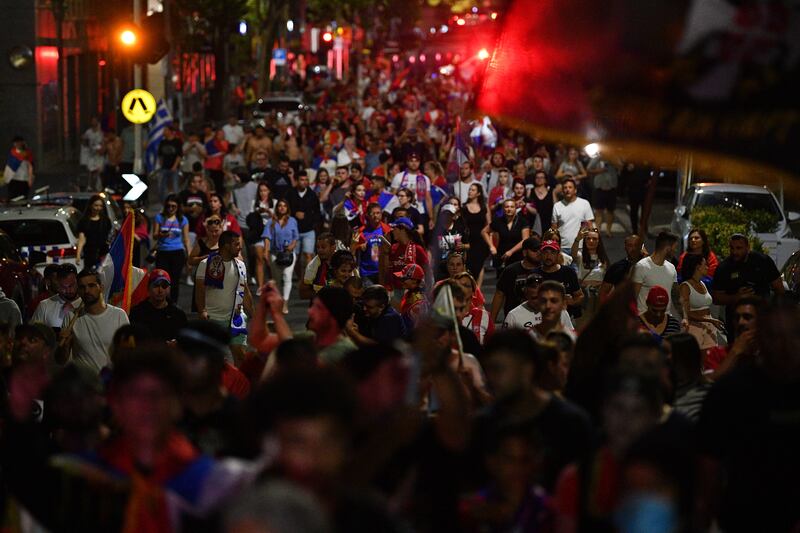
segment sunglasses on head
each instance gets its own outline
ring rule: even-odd
[[[207,220],[207,225],[219,225],[221,224],[221,220],[217,219],[213,219],[211,220]]]

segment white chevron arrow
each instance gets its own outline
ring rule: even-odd
[[[122,177],[131,187],[130,191],[123,197],[123,201],[137,201],[148,187],[136,174],[128,173],[130,174],[122,174]]]

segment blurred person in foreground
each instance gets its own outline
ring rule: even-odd
[[[698,426],[700,450],[704,457],[703,468],[700,478],[703,482],[703,509],[706,519],[716,518],[720,527],[726,531],[791,531],[800,523],[800,509],[795,503],[800,500],[800,489],[797,483],[800,473],[797,451],[800,447],[800,370],[800,314],[796,305],[780,303],[759,310],[755,336],[759,356],[747,363],[738,365],[716,381],[709,391],[701,411]]]

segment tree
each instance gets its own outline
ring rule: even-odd
[[[248,14],[248,0],[227,0],[223,2],[218,0],[173,0],[175,9],[183,22],[180,25],[181,32],[179,38],[186,49],[196,51],[210,49],[215,56],[215,83],[211,92],[211,106],[214,116],[221,117],[225,110],[225,90],[229,72],[229,36],[236,33],[238,24]]]

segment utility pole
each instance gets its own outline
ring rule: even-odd
[[[134,124],[134,161],[133,170],[136,175],[141,175],[143,171],[142,151],[143,147],[142,124]],[[133,23],[137,28],[141,28],[141,0],[133,0]],[[142,67],[138,62],[133,65],[134,81],[134,89],[142,89]]]

